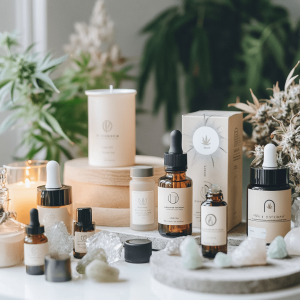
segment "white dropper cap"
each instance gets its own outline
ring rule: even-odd
[[[59,165],[55,160],[54,162],[53,160],[48,162],[46,167],[47,173],[47,177],[46,188],[49,189],[58,189],[62,187],[62,185],[60,181],[60,169]]]
[[[276,168],[278,167],[277,162],[277,152],[276,147],[274,144],[270,143],[264,147],[264,155],[263,168]]]

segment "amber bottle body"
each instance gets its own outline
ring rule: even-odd
[[[34,250],[37,254],[38,255],[44,256],[49,253],[48,252],[48,241],[47,237],[43,234],[27,234],[24,240],[24,244],[30,245],[33,246],[37,246],[36,249],[38,250]],[[45,271],[44,260],[42,259],[40,265],[27,265],[26,262],[26,257],[25,259],[26,269],[26,273],[30,275],[43,275]]]
[[[86,240],[95,233],[95,223],[93,223],[86,225],[80,222],[74,222],[74,226],[73,230],[74,234],[74,241],[73,256],[76,258],[80,259],[85,256],[87,252],[85,244]]]
[[[227,203],[223,200],[223,196],[221,192],[217,194],[213,194],[207,195],[207,200],[201,204],[201,235],[202,253],[204,257],[213,258],[219,252],[227,253],[227,230],[228,232],[227,223]],[[211,224],[215,222],[218,222],[219,216],[215,219],[215,214],[216,216],[218,212],[214,213],[214,208],[224,207],[224,211],[222,211],[222,219],[225,218],[225,222],[223,222],[222,231],[223,229],[223,241],[225,242],[220,245],[206,245],[203,241],[203,235],[202,231],[203,223],[207,221],[207,216],[202,215],[202,208],[204,207],[212,208],[209,215],[212,215],[213,220]],[[215,244],[215,240],[219,237],[215,237],[213,233],[209,238],[213,239],[212,240],[212,244]],[[208,235],[210,233],[205,233]],[[206,221],[205,219],[206,216]]]
[[[192,188],[192,179],[186,176],[185,171],[166,171],[166,175],[159,179],[158,186],[159,188],[163,188],[170,191],[167,192],[172,193],[172,188],[175,192],[177,189],[186,189],[190,188],[190,192]],[[158,225],[158,230],[160,234],[165,237],[173,238],[183,236],[192,235],[192,215],[191,213],[190,222],[185,224],[179,225],[171,225],[165,224],[159,220]],[[181,205],[186,207],[184,208],[192,210],[192,193],[189,193],[190,196],[182,197],[184,198],[179,200],[182,201]],[[160,199],[157,200],[160,201]],[[185,191],[180,191],[183,192]]]

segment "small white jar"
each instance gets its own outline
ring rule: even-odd
[[[155,190],[156,186],[153,177],[153,167],[149,166],[135,166],[131,168],[130,174],[132,178],[130,182],[130,229],[138,231],[144,231],[155,230],[157,227],[155,215],[156,210],[155,209]]]

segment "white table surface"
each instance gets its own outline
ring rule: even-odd
[[[130,264],[122,260],[114,264],[120,271],[120,281],[115,283],[96,283],[89,280],[84,276],[79,275],[75,270],[77,264],[75,258],[72,263],[72,269],[73,281],[62,283],[53,283],[45,281],[44,275],[38,276],[31,276],[26,274],[24,265],[7,268],[0,268],[0,300],[17,300],[21,299],[44,300],[91,300],[97,299],[106,300],[110,299],[135,300],[219,300],[228,300],[243,299],[248,300],[269,299],[300,300],[300,286],[269,293],[246,295],[225,295],[203,294],[180,290],[169,287],[151,278],[149,264]]]

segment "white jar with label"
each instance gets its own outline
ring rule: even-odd
[[[111,85],[111,89],[91,90],[84,92],[88,97],[88,157],[90,166],[109,167],[121,167],[134,165],[135,161],[136,147],[136,120],[135,109],[136,111],[135,100],[136,90],[130,89],[113,89]]]
[[[132,230],[143,231],[155,230],[157,226],[155,219],[155,190],[156,186],[153,177],[153,166],[134,166],[136,167],[131,167],[131,171],[130,171],[132,179],[130,182],[130,227]]]

